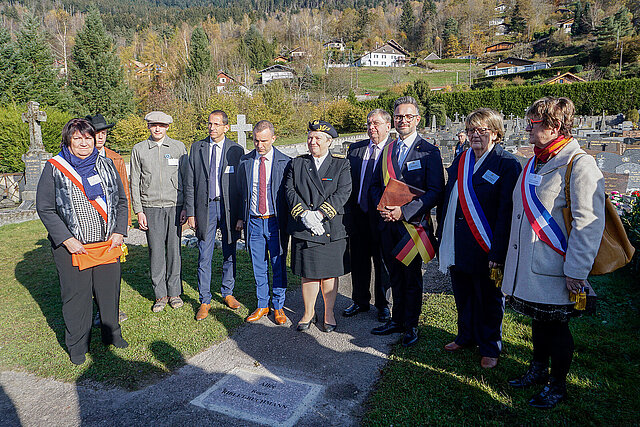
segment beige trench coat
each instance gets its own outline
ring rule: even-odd
[[[505,265],[504,278],[502,288],[505,295],[512,295],[526,301],[556,305],[570,304],[568,291],[566,287],[565,276],[580,279],[586,279],[591,269],[600,244],[604,228],[604,179],[593,157],[585,153],[575,159],[570,182],[570,186],[573,220],[571,234],[567,242],[566,259],[537,237],[526,216],[523,206],[521,184],[525,171],[521,173],[513,193],[513,209],[510,238]],[[584,153],[575,139],[568,144],[537,173],[542,176],[542,182],[536,189],[537,196],[558,224],[566,237],[566,230],[563,219],[562,208],[566,207],[564,192],[566,166],[575,153]]]

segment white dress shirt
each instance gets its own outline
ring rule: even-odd
[[[215,177],[216,177],[215,183],[216,189],[216,195],[221,197],[220,184],[220,170],[222,162],[222,154],[223,150],[224,138],[221,142],[215,143],[209,136],[209,143],[210,147],[209,154],[209,164],[210,164],[214,146],[217,151],[216,154]],[[209,165],[206,167],[209,168]]]
[[[317,157],[313,157],[314,163],[316,167],[316,169],[318,172],[320,168],[324,161],[327,157],[329,155],[329,151],[327,151],[324,155],[318,158]]]
[[[268,153],[264,155],[265,159],[266,179],[267,209],[264,214],[260,214],[258,208],[259,186],[259,178],[260,158],[263,157],[256,152],[253,163],[252,186],[250,208],[250,214],[256,216],[271,215],[275,214],[271,191],[271,175],[273,163],[274,151],[272,148]]]
[[[360,185],[358,197],[358,202],[359,204],[362,194],[362,189],[364,181],[366,169],[366,166],[372,154],[372,148],[373,146],[374,171],[379,160],[383,150],[389,138],[388,136],[383,142],[376,144],[370,141],[368,145],[362,160],[362,164],[360,180]]]

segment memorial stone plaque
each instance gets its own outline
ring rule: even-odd
[[[24,189],[21,195],[22,201],[19,209],[32,209],[35,203],[37,186],[42,170],[47,160],[51,158],[51,154],[45,151],[42,138],[40,122],[46,121],[46,112],[39,110],[39,103],[30,100],[27,105],[28,109],[27,112],[22,114],[22,121],[29,124],[30,145],[27,153],[23,154],[22,159],[25,164],[25,182]]]
[[[235,368],[205,392],[191,401],[192,404],[233,417],[272,426],[293,426],[308,409],[319,395],[322,389],[321,385],[276,376],[269,373],[258,373],[239,368]]]

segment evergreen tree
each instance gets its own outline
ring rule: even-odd
[[[450,36],[453,35],[457,36],[458,34],[458,22],[453,18],[448,18],[445,22],[443,33],[443,38],[446,39]]]
[[[367,36],[369,29],[370,24],[372,19],[370,14],[368,8],[363,6],[358,10],[358,14],[359,18],[357,24],[356,40],[359,40]]]
[[[202,27],[197,27],[193,32],[190,40],[189,55],[189,59],[186,71],[187,77],[192,78],[199,78],[200,76],[209,72],[211,68],[211,54],[209,48],[209,41],[207,36]]]
[[[520,9],[520,5],[519,1],[516,3],[511,16],[511,24],[510,22],[511,31],[520,34],[524,33],[526,29],[526,21],[522,14]]]
[[[77,103],[77,113],[81,115],[100,113],[110,122],[124,117],[134,111],[133,94],[126,83],[123,68],[115,52],[111,38],[107,34],[99,12],[94,9],[87,14],[84,27],[77,33],[72,51],[72,60],[70,66],[70,87]]]
[[[631,21],[631,14],[626,7],[622,7],[612,16],[608,16],[601,21],[600,25],[597,26],[595,30],[599,43],[605,43],[618,38],[627,36],[633,34],[633,27]]]
[[[408,0],[403,4],[402,13],[400,17],[399,29],[406,34],[407,38],[410,39],[413,37],[413,30],[415,23],[415,19],[412,7],[409,0]]]
[[[45,35],[37,18],[28,13],[24,18],[22,25],[17,37],[15,52],[11,52],[10,42],[5,39],[3,55],[14,55],[13,70],[8,66],[3,65],[11,80],[8,84],[9,92],[9,98],[16,102],[26,102],[32,100],[47,105],[56,106],[64,103],[65,97],[62,90],[62,86],[56,75],[53,56],[50,47],[46,42]]]
[[[571,35],[575,36],[583,34],[581,26],[583,9],[581,1],[577,0],[575,4],[574,15],[574,22],[571,28]]]
[[[239,45],[239,55],[246,59],[251,68],[258,69],[265,67],[272,61],[275,54],[275,44],[267,42],[257,28],[252,24],[245,34]]]
[[[16,60],[15,55],[15,47],[11,40],[11,37],[8,31],[4,28],[0,28],[0,100],[3,104],[7,103],[13,99],[13,91],[14,75],[15,71],[14,64]]]

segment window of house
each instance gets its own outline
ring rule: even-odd
[[[226,83],[226,78],[224,77],[220,77],[219,81],[221,82],[219,83]]]

